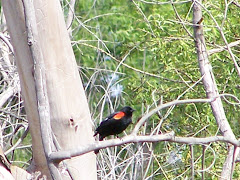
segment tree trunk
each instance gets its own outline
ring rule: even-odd
[[[73,149],[79,146],[94,142],[93,134],[91,126],[91,118],[84,90],[81,82],[71,44],[67,31],[63,15],[59,1],[55,0],[50,1],[44,0],[34,0],[34,11],[36,19],[37,28],[37,37],[33,37],[33,45],[38,47],[43,59],[43,71],[40,71],[45,78],[46,88],[50,119],[52,134],[52,139],[57,141],[49,143],[52,150],[61,148],[63,150]],[[43,143],[44,141],[40,126],[42,120],[40,114],[38,94],[40,90],[36,83],[36,77],[35,66],[37,62],[34,61],[34,52],[31,48],[32,44],[29,42],[25,19],[25,9],[21,0],[14,0],[10,1],[4,0],[2,2],[7,22],[8,28],[14,48],[16,62],[20,78],[25,107],[28,117],[33,147],[33,171],[39,170],[50,179],[51,177],[47,164],[48,155],[44,153]],[[95,156],[93,152],[65,161],[67,169],[73,179],[96,179],[96,167]],[[66,171],[61,170],[61,175],[63,178]],[[69,175],[66,176],[68,180]]]
[[[195,42],[199,66],[201,74],[203,77],[202,81],[208,98],[211,98],[217,97],[216,100],[210,102],[211,108],[216,121],[218,125],[220,131],[223,136],[228,138],[231,139],[236,140],[236,138],[228,122],[226,117],[221,99],[219,96],[219,94],[214,75],[212,69],[211,63],[209,62],[205,40],[204,36],[202,23],[203,19],[202,14],[202,9],[201,5],[202,1],[198,1],[193,1],[194,5],[193,6],[193,14],[194,34]],[[224,164],[223,169],[221,176],[221,179],[230,179],[232,175],[232,171],[234,167],[233,164],[233,146],[230,146],[230,147],[227,158]],[[238,151],[237,150],[236,153],[236,157],[238,153]]]

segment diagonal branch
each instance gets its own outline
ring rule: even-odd
[[[141,126],[146,122],[148,118],[152,116],[154,114],[163,109],[176,105],[184,104],[195,103],[208,103],[213,101],[218,97],[212,97],[212,99],[195,99],[179,100],[174,100],[174,101],[163,104],[162,104],[158,106],[142,117],[136,125],[131,134],[134,135],[136,135]]]

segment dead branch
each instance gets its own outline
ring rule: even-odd
[[[238,140],[234,140],[223,136],[214,136],[202,138],[192,137],[175,137],[174,132],[169,132],[171,133],[167,133],[158,135],[140,136],[130,135],[126,136],[121,139],[114,139],[102,141],[77,148],[67,151],[62,151],[54,152],[50,154],[49,159],[54,162],[58,162],[63,160],[65,159],[69,159],[73,157],[79,156],[86,153],[93,151],[97,149],[102,149],[104,148],[118,146],[131,143],[152,142],[159,142],[166,141],[185,144],[193,145],[194,144],[207,144],[215,142],[226,142],[238,147],[240,146],[240,142]]]
[[[210,98],[214,97],[219,95],[217,86],[215,80],[214,73],[213,75],[212,67],[209,61],[207,51],[204,34],[203,32],[202,19],[203,19],[202,14],[202,2],[201,0],[199,1],[193,1],[194,5],[193,6],[193,22],[194,26],[193,27],[194,31],[195,43],[200,70],[201,74],[203,77],[203,82],[207,97]],[[217,97],[215,101],[210,102],[213,114],[215,118],[221,133],[225,137],[229,138],[233,140],[237,140],[227,120],[222,103],[221,99]],[[232,160],[232,151],[229,151],[229,153],[222,172],[222,179],[230,179],[231,174]],[[228,51],[231,52],[231,49],[230,49],[228,44],[226,44]]]

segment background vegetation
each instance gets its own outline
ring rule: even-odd
[[[151,109],[162,103],[169,102],[176,99],[190,99],[205,98],[206,94],[202,83],[198,65],[192,27],[192,1],[127,1],[123,0],[113,1],[100,0],[96,1],[89,0],[76,2],[74,12],[74,19],[68,28],[72,41],[72,46],[79,65],[79,71],[82,78],[88,99],[93,121],[93,130],[99,124],[101,120],[114,110],[126,105],[132,106],[136,111],[133,118],[134,123],[127,129],[126,133],[130,132],[140,117]],[[130,144],[121,147],[109,148],[105,150],[101,150],[98,156],[98,176],[104,179],[186,179],[191,177],[191,161],[194,160],[195,178],[200,179],[201,175],[203,151],[205,148],[205,179],[218,179],[227,153],[227,143],[214,143],[207,146],[197,145],[192,146],[167,142],[154,143]],[[238,42],[240,30],[239,18],[240,14],[239,5],[234,1],[204,1],[203,8],[203,18],[204,32],[207,48],[212,54],[208,53],[220,94],[231,94],[238,98],[240,93],[239,78],[228,50],[218,49],[225,46],[221,30],[229,43]],[[218,127],[209,104],[191,104],[171,107],[162,111],[151,117],[138,133],[145,135],[174,131],[177,136],[196,137],[205,137],[219,135]],[[24,109],[20,95],[18,91],[2,105],[1,116],[1,122],[2,132],[1,143],[6,150],[13,146],[26,130],[27,124],[24,114]],[[239,126],[239,105],[234,98],[224,98],[223,101],[225,113],[234,133],[238,139],[240,133]],[[30,137],[27,136],[19,146],[20,150],[8,152],[8,157],[19,166],[24,166],[31,158]],[[1,93],[5,92],[10,83],[2,73],[1,84]],[[67,1],[61,1],[66,20],[69,12],[69,5]],[[230,49],[232,50],[239,64],[239,47],[238,43]],[[234,179],[240,178],[239,169],[239,164],[235,166]],[[2,34],[6,29],[2,15]],[[16,134],[15,130],[20,123],[22,128]],[[15,73],[16,69],[10,69]],[[13,114],[18,117],[10,116]]]

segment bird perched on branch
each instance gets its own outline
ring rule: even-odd
[[[110,135],[116,135],[122,133],[128,126],[128,125],[132,123],[132,114],[135,110],[133,109],[129,106],[125,106],[119,111],[113,113],[103,120],[97,128],[94,135],[95,137],[98,133],[99,135],[99,141],[101,141],[106,137]],[[100,150],[95,150],[96,155],[99,151]]]

